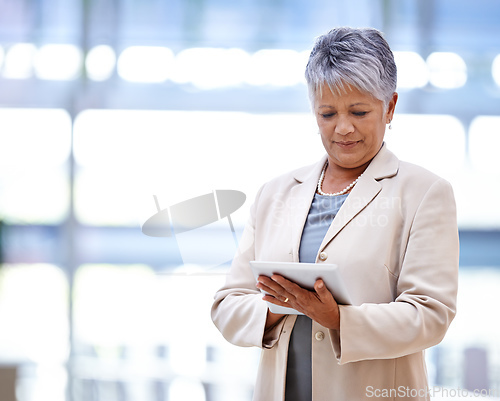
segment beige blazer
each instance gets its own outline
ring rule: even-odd
[[[330,330],[312,321],[312,401],[383,399],[388,400],[428,400],[424,350],[441,342],[455,314],[458,272],[459,249],[455,202],[451,186],[447,181],[420,167],[401,161],[383,145],[335,217],[319,249],[316,263],[337,263],[351,291],[353,305],[340,307],[340,331]],[[288,173],[269,182],[261,188],[251,209],[251,215],[225,284],[216,294],[212,310],[212,319],[225,338],[235,345],[262,347],[262,354],[254,396],[255,401],[283,401],[289,339],[296,317],[290,314],[273,330],[265,330],[267,307],[258,290],[248,262],[252,260],[273,261],[299,261],[298,253],[301,236],[325,157],[316,164]]]

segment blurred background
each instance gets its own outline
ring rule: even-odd
[[[375,27],[383,31],[396,55],[400,95],[392,130],[385,135],[388,145],[401,159],[421,164],[453,183],[457,201],[461,244],[459,312],[443,342],[427,352],[430,385],[440,389],[475,389],[500,395],[500,325],[498,318],[500,295],[500,2],[496,0],[242,0],[0,0],[0,401],[28,401],[250,401],[260,350],[231,346],[214,328],[209,315],[214,292],[222,285],[235,244],[227,218],[175,237],[153,238],[141,234],[141,225],[159,210],[217,189],[241,190],[247,197],[246,204],[230,216],[237,234],[241,234],[253,197],[262,183],[283,172],[316,161],[324,152],[310,112],[303,72],[314,38],[335,26]]]

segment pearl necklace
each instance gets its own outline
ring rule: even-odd
[[[320,195],[327,196],[336,196],[345,194],[353,188],[359,180],[363,174],[363,173],[359,176],[349,185],[344,189],[338,192],[334,193],[326,193],[321,190],[322,186],[326,169],[328,165],[328,162],[326,162],[321,173],[318,183],[317,187],[317,191]]]

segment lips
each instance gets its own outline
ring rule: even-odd
[[[336,141],[335,144],[340,147],[344,149],[350,149],[356,146],[360,141]]]

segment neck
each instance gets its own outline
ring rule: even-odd
[[[361,175],[366,169],[370,162],[368,162],[358,167],[352,168],[345,168],[338,165],[330,161],[330,158],[328,158],[328,166],[325,173],[325,178],[328,178],[330,180],[339,182],[352,181]]]
[[[355,179],[340,190],[338,188],[339,186],[344,180],[338,177],[335,177],[335,172],[331,171],[329,179],[325,179],[326,175],[326,171],[328,171],[327,165],[326,163],[319,178],[317,188],[317,193],[326,196],[336,196],[345,194],[350,192],[354,186],[355,186],[362,174],[362,173],[358,176]],[[331,189],[336,189],[332,192]]]

